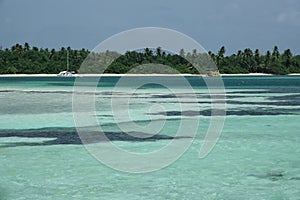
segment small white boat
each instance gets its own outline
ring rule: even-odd
[[[77,74],[73,71],[69,72],[71,71],[63,71],[61,72],[56,76],[61,77],[76,77],[79,75]]]
[[[69,51],[67,51],[67,69],[66,71],[62,71],[58,74],[56,75],[59,77],[76,77],[79,75],[77,74],[73,71],[69,71]]]

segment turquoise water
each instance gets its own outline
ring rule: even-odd
[[[191,146],[178,160],[169,166],[160,170],[144,174],[134,174],[117,171],[108,167],[97,160],[85,149],[76,133],[72,110],[73,78],[0,78],[0,175],[0,199],[198,199],[300,199],[300,137],[299,133],[300,109],[300,76],[268,76],[266,77],[224,77],[223,80],[226,88],[227,114],[221,137],[211,153],[205,159],[199,159],[199,152],[210,121],[210,101],[204,81],[197,77],[185,77],[192,85],[198,101],[191,98],[191,91],[179,84],[176,77],[149,77],[154,82],[165,79],[177,89],[177,97],[166,88],[153,84],[146,85],[138,89],[133,96],[127,92],[131,85],[126,85],[116,90],[112,90],[120,77],[106,77],[101,79],[95,94],[95,115],[102,129],[110,135],[116,145],[128,151],[141,153],[154,151],[168,145],[170,140],[165,138],[174,136],[181,119],[200,119],[199,128]],[[115,120],[110,106],[112,95],[117,95],[120,99],[130,97],[130,109],[132,120],[141,125],[146,125],[152,120],[158,121],[166,119],[166,123],[159,136],[151,140],[137,140],[123,135]],[[152,104],[160,104],[166,109],[164,113],[149,109]],[[93,91],[88,80],[84,88],[87,93]],[[126,119],[121,117],[122,125],[130,124]],[[186,105],[186,110],[181,110],[179,101]],[[132,83],[136,82],[137,77],[128,77]]]

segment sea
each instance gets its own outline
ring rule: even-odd
[[[260,199],[281,200],[285,199],[296,200],[300,198],[300,76],[252,76],[204,77],[191,76],[179,77],[170,76],[140,77],[130,76],[126,77],[115,76],[111,77],[0,77],[0,200],[55,199],[178,199],[231,200],[242,199],[255,200]],[[210,132],[217,131],[218,127],[210,125],[214,118],[224,119],[218,122],[221,128],[218,134],[210,135],[214,141],[208,154],[201,158],[199,154]],[[227,112],[213,112],[213,104],[218,108],[225,108]],[[207,84],[206,79],[213,83],[215,78],[218,84]],[[212,94],[216,88],[219,94]],[[124,154],[117,154],[115,148]],[[184,146],[182,152],[176,151]],[[84,134],[90,135],[85,139]]]

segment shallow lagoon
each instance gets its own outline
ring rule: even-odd
[[[72,95],[74,79],[44,78],[0,78],[0,165],[0,199],[125,199],[242,199],[298,199],[300,195],[300,137],[299,133],[300,107],[300,76],[270,76],[265,77],[223,77],[226,88],[227,114],[221,138],[211,153],[205,159],[199,159],[198,154],[210,119],[209,115],[210,101],[203,81],[196,77],[187,77],[200,101],[194,102],[188,98],[187,91],[179,85],[174,85],[182,90],[181,101],[189,104],[191,110],[199,110],[199,113],[190,112],[178,114],[179,109],[177,99],[167,90],[152,85],[139,89],[131,101],[132,117],[139,124],[147,124],[150,116],[142,108],[152,103],[159,103],[165,106],[168,115],[156,114],[151,115],[156,120],[166,117],[167,123],[161,134],[165,136],[172,136],[181,118],[200,118],[199,130],[193,143],[185,154],[173,164],[163,169],[145,174],[133,174],[120,172],[103,165],[87,152],[75,133],[72,109]],[[105,77],[97,89],[96,101],[97,117],[103,129],[108,132],[118,133],[120,130],[114,122],[109,106],[111,91],[119,77]],[[136,141],[122,137],[114,141],[118,146],[132,152],[149,152],[167,145],[169,140],[161,138],[149,141]],[[174,77],[160,77],[174,81]]]

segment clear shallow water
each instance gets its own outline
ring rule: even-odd
[[[214,149],[205,159],[199,159],[198,154],[209,123],[210,100],[203,81],[195,77],[187,77],[200,101],[196,102],[189,98],[189,90],[176,84],[176,77],[163,77],[174,84],[179,90],[180,101],[188,105],[188,111],[200,111],[200,113],[190,112],[180,113],[186,119],[200,117],[200,124],[197,136],[189,149],[181,158],[171,165],[161,170],[145,174],[132,174],[119,172],[105,166],[92,157],[81,144],[75,133],[72,109],[72,93],[74,79],[48,78],[0,78],[0,175],[0,199],[166,199],[300,199],[300,137],[299,133],[300,107],[300,77],[224,77],[227,95],[227,117],[221,137]],[[146,125],[150,119],[157,120],[167,119],[166,125],[160,134],[166,136],[173,136],[180,122],[178,99],[171,95],[169,90],[153,85],[148,85],[138,90],[130,101],[132,117],[139,124]],[[96,92],[96,116],[103,130],[120,134],[120,130],[114,122],[110,106],[111,91],[119,77],[103,78]],[[149,152],[169,144],[169,140],[160,139],[145,142],[122,138],[114,141],[120,147],[133,152]],[[159,103],[165,106],[166,116],[158,112],[152,112],[148,108],[151,103]],[[128,96],[125,86],[118,94],[120,98]],[[126,118],[122,123],[127,123]]]

